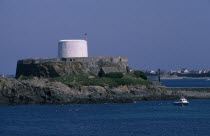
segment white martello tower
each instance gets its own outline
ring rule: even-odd
[[[58,57],[60,58],[75,57],[88,57],[88,52],[87,41],[85,40],[60,40],[58,43]]]

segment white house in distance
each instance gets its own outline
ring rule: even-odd
[[[178,73],[182,73],[187,74],[185,73],[189,73],[191,72],[187,69],[180,69],[182,70],[178,71]]]
[[[152,74],[156,74],[156,71],[152,70],[148,73]]]

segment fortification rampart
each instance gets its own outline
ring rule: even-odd
[[[54,77],[67,75],[81,73],[89,73],[98,74],[99,71],[101,67],[116,67],[122,72],[126,73],[127,71],[128,65],[128,61],[127,57],[123,56],[118,56],[114,57],[112,56],[109,56],[105,57],[82,57],[62,58],[36,58],[30,59],[18,60],[17,64],[16,77],[17,79],[21,76],[36,76],[41,77],[39,76],[46,77]]]

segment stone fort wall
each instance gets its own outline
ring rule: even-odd
[[[107,56],[105,57],[82,57],[62,58],[34,58],[30,59],[18,60],[17,64],[16,77],[17,79],[21,76],[36,76],[41,77],[39,76],[46,77],[54,77],[67,75],[81,73],[89,73],[98,74],[99,71],[101,67],[117,67],[121,72],[126,73],[128,68],[128,58],[124,56]]]

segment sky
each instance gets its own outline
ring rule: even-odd
[[[177,70],[182,68],[195,69],[203,69],[210,68],[210,0],[0,0],[0,74],[15,74],[17,60],[31,58],[53,58],[57,57],[58,41],[64,39],[84,39],[83,33],[88,33],[88,46],[89,56],[127,56],[129,60],[129,67],[142,70],[155,70],[159,68],[167,70]]]

